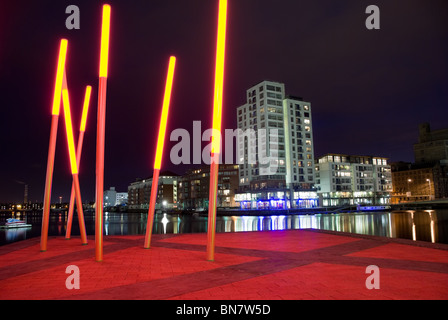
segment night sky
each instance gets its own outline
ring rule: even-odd
[[[264,80],[271,80],[285,83],[286,93],[303,97],[312,104],[315,157],[331,152],[389,157],[391,161],[413,161],[413,144],[418,140],[418,124],[429,121],[433,129],[448,128],[448,2],[444,0],[371,1],[353,0],[229,0],[223,120],[223,128],[236,129],[236,108],[246,102],[246,89]],[[218,0],[166,0],[126,1],[107,1],[112,7],[112,17],[109,72],[107,97],[105,187],[115,186],[118,191],[127,191],[127,186],[136,179],[151,176],[165,79],[169,56],[176,55],[177,63],[167,138],[162,170],[169,170],[182,174],[189,166],[174,166],[169,159],[170,148],[178,142],[169,142],[169,133],[176,128],[192,129],[193,121],[202,120],[202,130],[211,127],[213,100],[215,45]],[[35,1],[3,0],[0,4],[0,165],[0,202],[23,201],[24,183],[29,184],[29,200],[43,202],[54,80],[59,43],[62,36],[69,40],[67,70],[76,142],[85,86],[93,85],[93,93],[79,175],[83,201],[93,201],[95,196],[95,157],[99,48],[102,1]],[[61,112],[56,153],[52,199],[55,203],[60,195],[68,202],[71,178],[64,123]],[[380,30],[366,30],[366,6],[374,4],[380,8]],[[68,30],[65,26],[67,5],[77,5],[80,10],[80,30]]]

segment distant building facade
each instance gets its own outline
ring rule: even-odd
[[[414,146],[414,153],[415,163],[401,162],[394,163],[392,166],[392,175],[393,185],[392,202],[396,203],[435,200],[448,198],[448,129],[443,129],[431,131],[429,123],[424,123],[419,125],[419,137],[418,141]]]
[[[341,154],[328,154],[319,158],[316,164],[316,183],[320,200],[322,206],[361,205],[386,205],[390,203],[390,194],[392,190],[391,166],[387,163],[388,158],[368,156],[361,156]]]
[[[111,207],[116,205],[116,197],[117,193],[115,189],[115,187],[110,187],[110,189],[109,190],[105,190],[103,194],[103,203],[104,207]]]
[[[128,194],[127,192],[117,192],[115,188],[116,187],[110,187],[110,189],[109,190],[105,190],[103,194],[103,203],[104,207],[110,207],[114,206],[125,205],[127,204]]]
[[[392,164],[393,189],[392,198],[392,203],[397,203],[421,201],[438,200],[448,198],[448,160],[441,160],[433,164],[434,163],[424,164],[420,164],[404,163],[404,162]]]
[[[420,164],[435,163],[441,160],[448,160],[448,128],[444,129],[431,131],[430,124],[428,123],[424,123],[419,125],[419,138],[418,143],[414,144],[414,156],[416,164]]]
[[[123,205],[127,205],[128,201],[128,193],[126,192],[117,192],[116,195],[116,201],[115,205],[118,206]]]
[[[178,180],[179,176],[172,172],[166,171],[160,173],[158,183],[158,191],[156,203],[156,209],[172,209],[178,207]],[[153,181],[152,177],[145,179],[139,179],[128,186],[128,209],[143,209],[148,210],[149,208],[151,189]]]
[[[205,165],[199,168],[188,170],[185,174],[179,177],[178,188],[178,193],[179,209],[204,209],[208,208],[209,198],[210,172],[210,166]],[[238,205],[235,201],[235,192],[238,188],[238,165],[221,164],[219,166],[218,179],[218,192],[217,207],[235,207]]]

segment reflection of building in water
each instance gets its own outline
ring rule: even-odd
[[[438,242],[438,238],[439,234],[437,224],[437,216],[434,210],[414,211],[410,210],[408,211],[402,211],[390,213],[390,237],[395,238],[400,238],[431,242],[433,243]]]
[[[363,204],[384,205],[390,203],[390,193],[392,189],[391,172],[391,168],[387,162],[387,158],[367,156],[360,156],[340,154],[328,154],[319,158],[316,168],[316,183],[322,206],[333,206]]]

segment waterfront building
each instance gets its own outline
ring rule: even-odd
[[[448,198],[448,128],[431,131],[429,123],[424,123],[419,125],[419,137],[418,142],[414,144],[414,157],[415,163],[403,162],[397,162],[392,165],[392,176],[393,184],[392,203],[435,200]]]
[[[239,190],[236,198],[243,208],[287,208],[301,206],[317,206],[317,194],[314,188],[315,179],[314,170],[314,148],[311,111],[311,103],[299,97],[285,95],[285,84],[271,81],[264,81],[246,90],[246,103],[237,108],[237,124],[239,129],[246,134],[238,137],[239,173]],[[254,132],[252,140],[246,132]]]
[[[198,168],[189,170],[183,175],[179,177],[178,184],[178,193],[179,209],[204,209],[208,208],[209,196],[210,174],[210,166],[205,165]],[[219,165],[218,180],[218,193],[217,206],[230,208],[238,206],[235,200],[235,192],[238,188],[238,165],[223,164]]]
[[[127,204],[128,194],[127,192],[117,192],[115,187],[110,187],[110,189],[109,190],[105,190],[103,194],[104,199],[103,201],[104,207],[110,207],[119,205],[123,205]]]
[[[122,205],[127,205],[128,201],[128,193],[126,192],[117,192],[116,195],[116,201],[115,205],[117,206]]]
[[[390,203],[390,193],[392,190],[391,166],[387,163],[388,158],[368,156],[361,156],[341,154],[328,154],[319,158],[316,164],[316,183],[320,200],[321,206],[362,205],[385,205]]]
[[[160,172],[158,183],[158,191],[156,205],[155,209],[170,209],[177,208],[178,204],[178,182],[179,176],[173,172],[167,171]],[[151,189],[153,181],[152,177],[144,179],[138,179],[128,186],[128,209],[143,209],[148,210],[149,208]]]
[[[110,187],[110,189],[103,192],[103,203],[104,207],[108,207],[115,206],[116,204],[116,199],[117,193],[115,189],[115,187]]]
[[[392,176],[393,184],[392,203],[398,203],[420,201],[438,200],[448,198],[448,160],[440,160],[434,164],[432,163],[424,163],[416,164],[404,162],[400,162],[392,164]]]

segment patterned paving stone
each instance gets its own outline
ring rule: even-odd
[[[94,238],[89,238],[88,246],[81,246],[77,238],[68,241],[57,237],[49,238],[49,250],[44,253],[39,252],[39,239],[32,239],[0,247],[0,299],[15,299],[44,300],[63,299],[178,300],[321,300],[358,299],[362,300],[421,299],[448,299],[448,246],[416,243],[377,237],[358,237],[352,235],[311,230],[280,231],[236,233],[217,233],[216,238],[216,249],[215,262],[206,261],[206,234],[154,235],[151,250],[143,249],[144,236],[105,236],[104,262],[94,262]],[[69,275],[65,272],[68,265],[77,265],[80,271],[80,289],[67,290],[65,283]],[[366,289],[366,267],[370,265],[378,265],[380,289]]]

